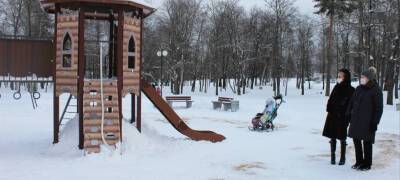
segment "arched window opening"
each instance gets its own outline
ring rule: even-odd
[[[128,68],[131,69],[135,69],[135,42],[133,36],[132,36],[129,41],[128,48]]]
[[[68,51],[72,49],[72,42],[70,37],[68,33],[67,33],[64,38],[63,45],[63,49],[64,51]]]
[[[63,41],[63,48],[62,46],[63,53],[62,51],[63,56],[62,61],[62,66],[65,68],[70,68],[72,65],[72,41],[70,36],[69,33],[67,33],[64,38]]]

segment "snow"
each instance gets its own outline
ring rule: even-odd
[[[113,179],[117,180],[146,179],[198,180],[221,179],[232,180],[299,179],[363,179],[367,180],[384,179],[399,179],[400,173],[400,116],[393,106],[386,106],[378,132],[374,152],[374,163],[373,170],[366,172],[353,171],[350,167],[354,162],[354,153],[351,139],[348,139],[349,148],[346,166],[333,166],[329,164],[329,140],[320,135],[325,119],[325,106],[327,99],[322,95],[321,84],[313,84],[312,90],[307,90],[305,96],[299,95],[300,91],[295,89],[293,80],[289,85],[289,94],[285,99],[287,103],[282,105],[276,122],[278,130],[268,133],[249,132],[248,127],[253,116],[264,109],[266,99],[272,96],[271,87],[248,89],[245,96],[236,96],[229,92],[222,91],[220,96],[233,96],[240,101],[240,110],[236,112],[213,111],[211,101],[218,98],[212,94],[216,91],[210,88],[209,93],[185,93],[195,100],[192,109],[185,109],[177,103],[176,111],[192,128],[202,130],[211,130],[225,135],[227,139],[221,143],[199,142],[192,141],[180,134],[169,124],[149,101],[145,97],[143,104],[143,134],[138,133],[134,127],[127,123],[123,124],[123,144],[115,151],[104,148],[102,154],[86,155],[77,148],[78,140],[77,120],[72,120],[63,127],[60,144],[52,145],[52,94],[42,92],[42,97],[38,102],[39,108],[33,111],[28,94],[24,93],[20,101],[12,100],[12,92],[4,88],[0,89],[2,96],[0,100],[0,180],[53,179],[61,180],[82,179]],[[129,97],[123,100],[124,116],[129,117]],[[66,95],[61,98],[64,104]],[[165,87],[165,93],[170,88]]]
[[[134,3],[140,4],[146,6],[150,8],[154,8],[153,4],[147,0],[128,0],[126,1],[130,1]]]

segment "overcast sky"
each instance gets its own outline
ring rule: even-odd
[[[310,15],[315,11],[314,8],[314,4],[313,0],[295,0],[294,3],[295,6],[298,7],[298,8],[301,13],[310,14]],[[249,9],[254,6],[256,5],[259,6],[266,6],[265,0],[240,0],[240,3],[245,7]]]
[[[294,4],[297,8],[298,6],[299,11],[304,14],[312,15],[315,10],[314,11],[314,6],[315,2],[312,1],[314,0],[294,0],[295,3]],[[266,6],[265,0],[240,0],[240,4],[246,8],[249,9],[254,6],[260,6],[258,7],[265,6]],[[164,0],[145,0],[152,4],[154,7],[159,8]]]

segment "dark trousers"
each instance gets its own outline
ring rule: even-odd
[[[356,160],[356,164],[361,164],[369,166],[373,165],[372,164],[372,152],[373,154],[372,142],[367,141],[363,140],[353,139],[355,148]]]

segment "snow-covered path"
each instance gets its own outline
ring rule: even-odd
[[[163,179],[235,180],[296,179],[379,179],[396,180],[400,178],[400,118],[394,107],[387,106],[378,132],[374,155],[374,166],[371,172],[358,172],[349,168],[354,161],[352,141],[348,139],[349,148],[346,166],[333,166],[329,164],[329,147],[328,140],[320,135],[324,123],[326,99],[319,92],[319,86],[317,85],[304,96],[300,96],[298,91],[291,87],[285,104],[281,108],[276,122],[278,129],[271,133],[257,133],[248,131],[250,119],[263,108],[266,98],[271,96],[270,88],[253,90],[240,97],[240,110],[234,113],[212,110],[211,101],[217,98],[211,94],[189,93],[195,102],[191,109],[175,108],[178,113],[192,128],[202,130],[211,130],[225,135],[227,139],[220,143],[196,142],[189,140],[174,130],[146,98],[143,103],[143,133],[139,134],[130,124],[124,124],[124,140],[122,156],[119,151],[113,153],[107,152],[97,155],[84,156],[77,148],[78,143],[76,122],[70,122],[64,130],[60,144],[52,145],[52,94],[42,94],[43,98],[39,100],[39,109],[33,111],[27,94],[19,101],[12,100],[11,93],[1,88],[0,111],[0,180],[55,179],[59,180],[84,179],[113,179],[117,180],[146,179],[154,180]],[[222,92],[222,96],[232,96],[232,94]],[[124,113],[129,117],[129,109],[124,109]],[[130,103],[127,98],[124,104]]]

